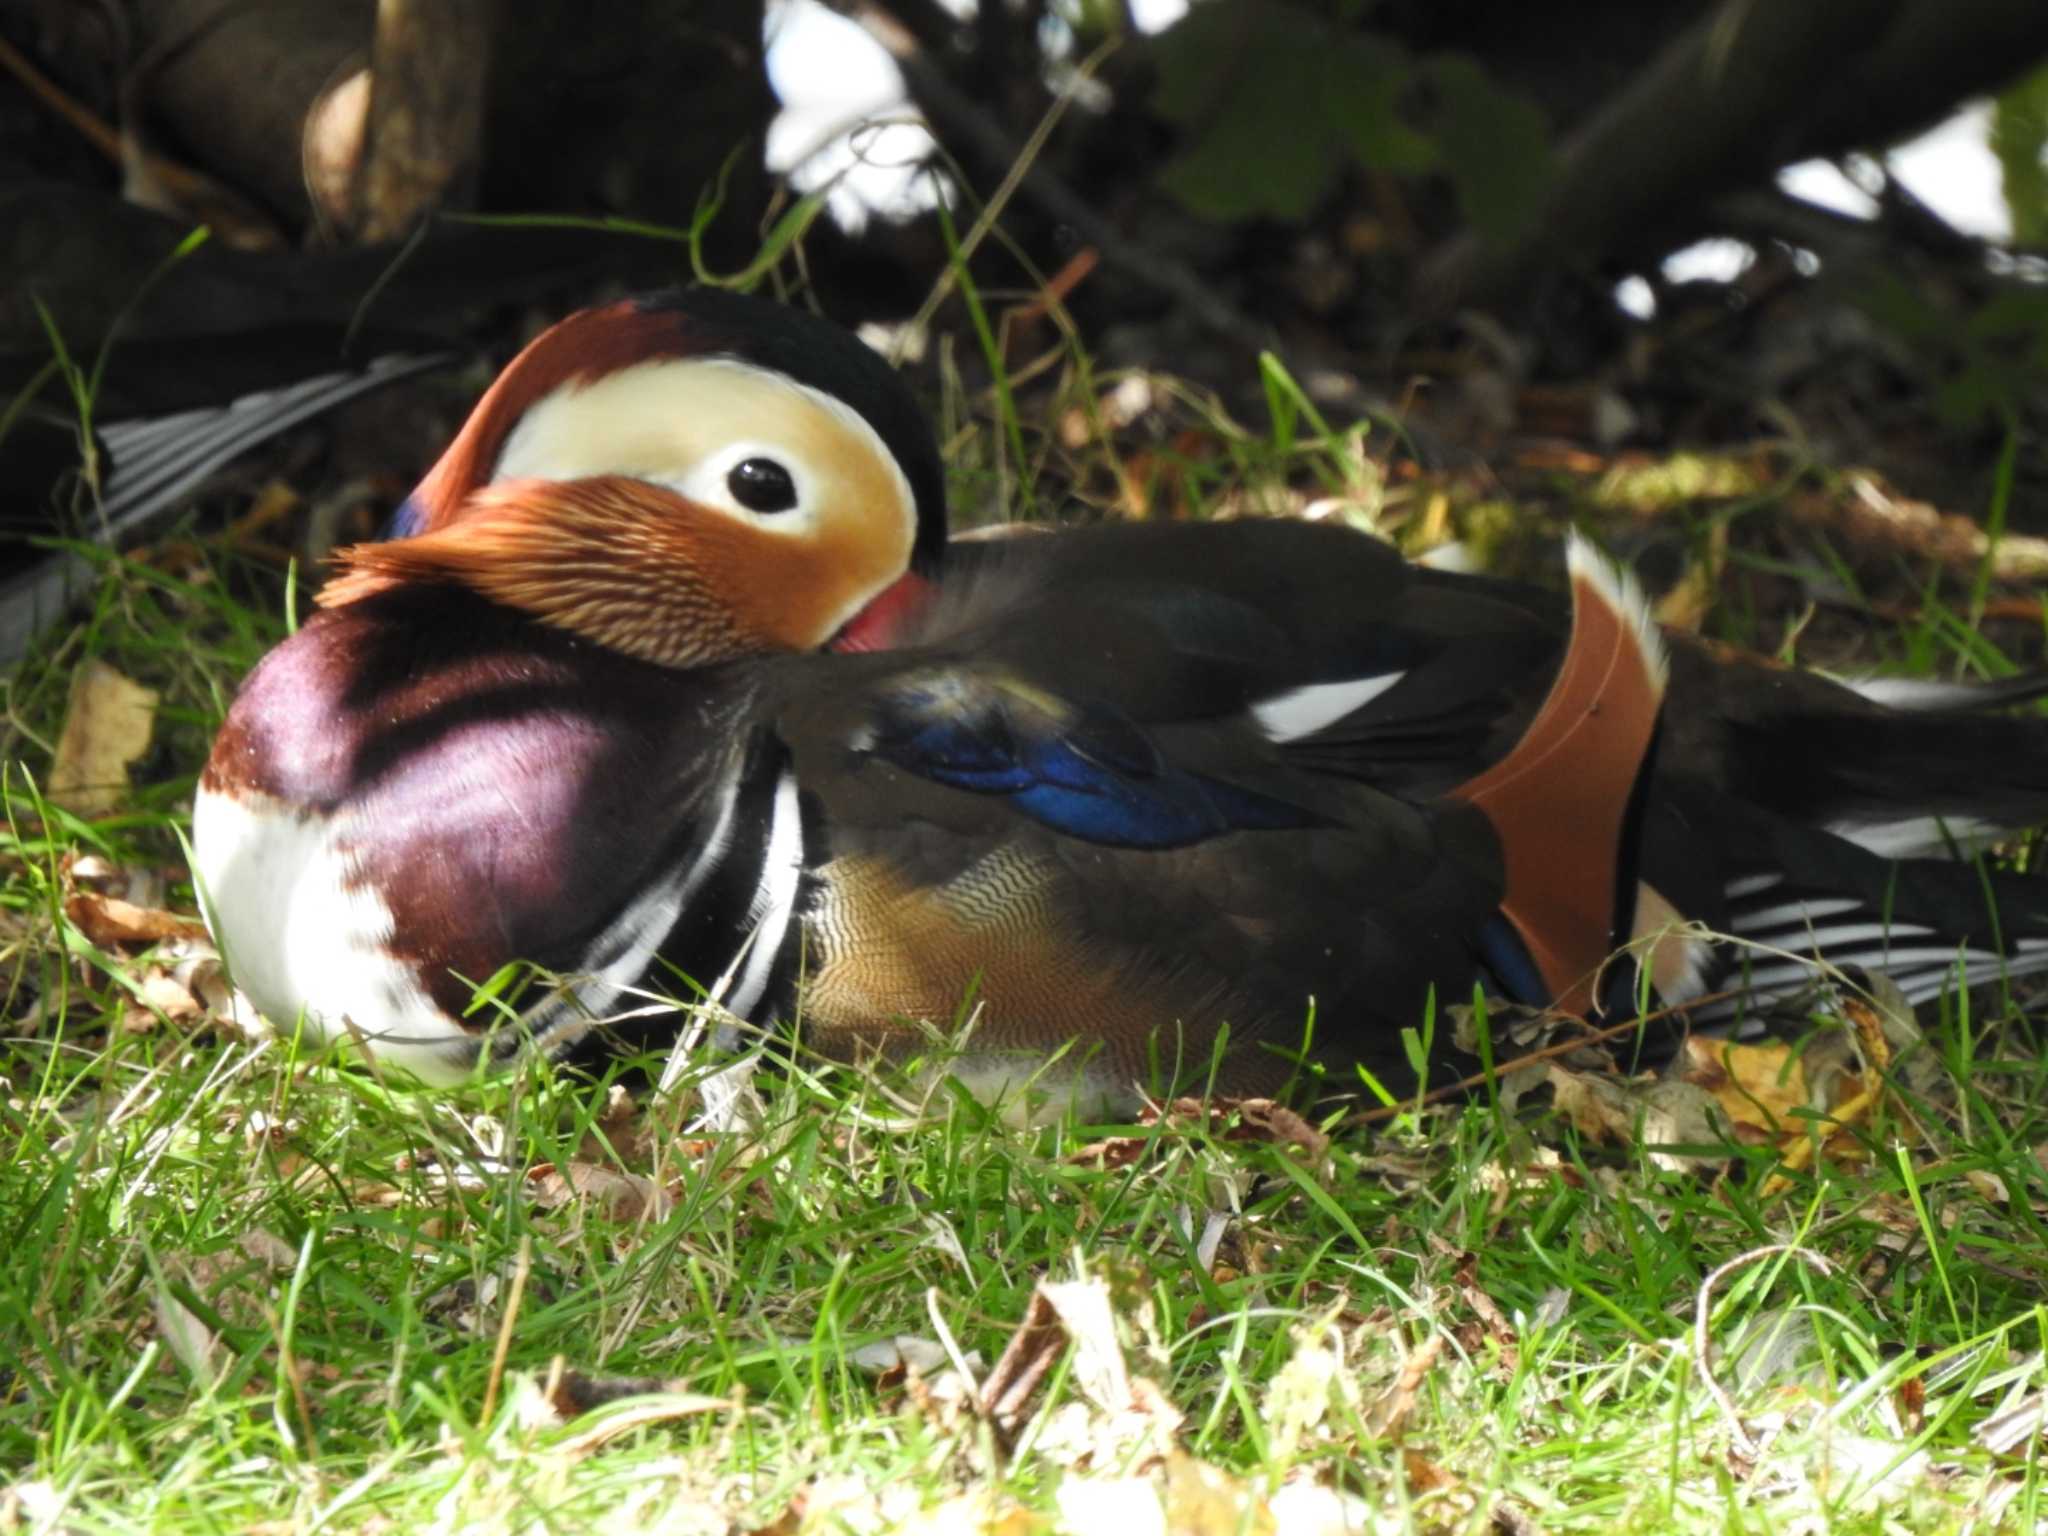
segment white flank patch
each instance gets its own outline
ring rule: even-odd
[[[1646,882],[1638,881],[1635,919],[1631,935],[1632,942],[1653,941],[1639,952],[1639,961],[1649,973],[1663,1001],[1673,1005],[1705,993],[1715,952],[1713,941],[1694,931],[1662,893]]]
[[[1084,1042],[1078,1042],[1065,1056],[1049,1064],[1043,1050],[967,1049],[927,1075],[927,1080],[944,1075],[956,1080],[979,1103],[996,1108],[1003,1124],[1022,1130],[1052,1124],[1067,1116],[1097,1117],[1129,1110],[1145,1099],[1140,1084],[1103,1063],[1099,1053],[1085,1051]]]
[[[1979,818],[1920,816],[1886,822],[1831,824],[1826,830],[1883,858],[1947,857],[1957,854],[1968,859],[2005,835],[2009,829]]]
[[[803,847],[798,788],[794,775],[785,769],[777,783],[769,837],[764,855],[760,884],[747,915],[753,929],[744,969],[726,1006],[733,1014],[746,1019],[761,1000],[793,917],[803,866]]]
[[[390,956],[387,948],[396,928],[391,912],[374,892],[350,881],[355,872],[345,849],[348,822],[300,814],[267,795],[225,796],[200,792],[195,803],[193,825],[194,874],[209,924],[235,982],[272,1024],[288,1035],[303,1014],[306,1032],[325,1041],[360,1035],[379,1060],[434,1085],[466,1079],[477,1058],[481,1038],[444,1013],[419,984],[410,966]]]
[[[1272,741],[1284,743],[1314,734],[1352,713],[1398,684],[1406,675],[1402,670],[1360,678],[1302,686],[1254,703],[1249,710],[1266,736]]]
[[[1868,700],[1903,712],[1930,711],[1981,704],[1984,696],[1978,684],[1923,678],[1871,676],[1851,679],[1840,679],[1844,686]]]

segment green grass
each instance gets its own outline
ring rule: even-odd
[[[0,919],[7,1008],[0,1160],[0,1527],[89,1531],[696,1530],[1147,1529],[1116,1501],[1137,1477],[1183,1530],[1263,1532],[1320,1486],[1371,1530],[1603,1532],[2032,1530],[2048,1513],[2038,1425],[2048,1343],[2048,1068],[2013,1019],[1947,1010],[1850,1159],[1828,1155],[1770,1195],[1771,1151],[1729,1144],[1692,1172],[1663,1171],[1643,1146],[1594,1146],[1537,1101],[1424,1108],[1377,1130],[1336,1124],[1326,1159],[1224,1135],[1224,1123],[1017,1128],[949,1091],[824,1065],[772,1039],[750,1131],[695,1131],[695,1070],[666,1098],[535,1067],[455,1096],[389,1085],[361,1068],[149,1013],[134,991],[151,958],[91,944],[64,907],[82,851],[123,869],[176,868],[194,772],[237,677],[282,630],[277,593],[226,553],[199,543],[145,563],[109,561],[87,624],[11,680]],[[154,750],[123,813],[88,825],[48,807],[39,794],[74,668],[96,656],[163,691]],[[986,1378],[1045,1280],[1100,1283],[1120,1319],[1106,1346],[1158,1390],[1105,1403],[1090,1349],[1064,1353],[1017,1423],[984,1420],[943,1362],[955,1353]],[[1272,437],[1234,436],[1218,458],[1179,465],[1200,498],[1371,490],[1363,439],[1295,413]],[[1020,483],[1061,467],[1006,400],[1004,421],[968,448]],[[1714,1369],[1739,1425],[1704,1379],[1694,1321],[1708,1275],[1749,1253],[1706,1297]],[[877,1370],[876,1347],[903,1336],[922,1369]],[[1130,1162],[1075,1154],[1113,1135],[1143,1137]],[[589,1408],[610,1382],[638,1392]]]

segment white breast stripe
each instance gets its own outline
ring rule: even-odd
[[[730,848],[741,775],[733,772],[721,784],[715,821],[700,853],[679,882],[667,873],[624,910],[592,947],[593,956],[617,948],[616,958],[575,981],[572,998],[555,997],[535,1007],[523,1020],[535,1048],[545,1052],[558,1051],[582,1036],[647,970],[661,946],[710,876],[719,868]]]
[[[753,931],[743,974],[725,1006],[736,1016],[747,1019],[765,991],[794,912],[803,864],[803,848],[798,789],[794,775],[785,770],[778,781],[768,842],[763,861],[760,884],[748,914]]]
[[[685,899],[670,880],[664,878],[631,903],[599,939],[594,952],[616,947],[619,953],[609,963],[580,977],[571,978],[571,995],[551,997],[530,1010],[522,1021],[522,1028],[511,1032],[517,1042],[508,1056],[527,1044],[544,1055],[559,1051],[583,1036],[646,971],[683,912]],[[691,869],[690,880],[698,879],[703,863]]]
[[[1254,703],[1250,710],[1263,732],[1274,742],[1286,742],[1312,735],[1357,710],[1400,682],[1407,675],[1403,670],[1360,678],[1302,686]]]
[[[739,796],[741,773],[737,770],[726,777],[721,788],[716,821],[704,844],[703,851],[685,879],[677,899],[678,910],[686,910],[705,881],[719,867],[728,851],[732,840],[733,820]]]

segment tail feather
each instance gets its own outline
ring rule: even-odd
[[[1860,698],[1792,697],[1782,708],[1731,721],[1726,787],[1744,799],[1797,821],[1831,830],[1876,854],[1893,858],[1975,852],[2007,833],[2048,822],[2048,718],[1942,705],[1908,709],[1872,705]]]
[[[1731,940],[1721,945],[1709,991],[1739,993],[1691,1009],[1694,1024],[1715,1024],[1766,1001],[1798,993],[1833,972],[1856,969],[1888,975],[1912,1003],[1927,1001],[1947,989],[2048,971],[2048,881],[1941,859],[1887,859],[1824,831],[1777,823],[1724,806],[1715,815],[1716,830],[1734,857],[1718,924]]]

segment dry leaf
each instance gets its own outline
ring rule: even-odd
[[[1316,1322],[1296,1329],[1294,1352],[1272,1377],[1263,1393],[1261,1419],[1266,1427],[1272,1460],[1282,1464],[1293,1462],[1335,1406],[1341,1423],[1361,1408],[1357,1373],[1346,1360],[1345,1338],[1330,1315]]]
[[[1270,1509],[1247,1484],[1223,1469],[1177,1452],[1168,1458],[1164,1503],[1167,1529],[1176,1536],[1276,1536],[1277,1526]]]
[[[1062,1161],[1072,1166],[1092,1166],[1106,1171],[1125,1168],[1136,1162],[1153,1143],[1153,1138],[1148,1136],[1117,1136],[1105,1138],[1086,1144],[1067,1155]]]
[[[891,1339],[879,1340],[848,1351],[848,1362],[861,1369],[879,1375],[913,1369],[926,1377],[934,1376],[951,1365],[950,1357],[944,1347],[934,1340],[914,1335],[900,1334]],[[978,1355],[971,1353],[965,1359],[970,1368],[977,1368]]]
[[[1185,1097],[1174,1100],[1163,1109],[1148,1105],[1142,1116],[1143,1123],[1185,1123],[1209,1131],[1221,1140],[1296,1146],[1318,1163],[1328,1150],[1328,1138],[1309,1125],[1298,1113],[1270,1099],[1221,1097],[1207,1100]]]
[[[1803,1064],[1791,1045],[1778,1042],[1746,1044],[1692,1035],[1684,1042],[1680,1078],[1710,1093],[1732,1123],[1774,1136],[1803,1128],[1795,1112],[1811,1105]]]
[[[67,855],[60,866],[65,891],[83,888],[131,902],[143,907],[163,907],[169,879],[181,872],[119,864],[99,854],[86,852]]]
[[[196,919],[157,908],[149,908],[87,890],[77,890],[65,899],[65,914],[90,942],[100,946],[142,946],[174,939],[204,940],[207,936],[204,925]]]
[[[1518,1368],[1518,1338],[1514,1329],[1496,1302],[1480,1284],[1478,1277],[1478,1255],[1467,1250],[1460,1256],[1456,1272],[1456,1280],[1462,1297],[1478,1318],[1486,1336],[1494,1342],[1498,1351],[1498,1370],[1503,1380],[1511,1379]]]
[[[128,787],[127,768],[149,749],[158,692],[131,681],[111,666],[96,659],[83,664],[74,676],[70,697],[49,780],[49,799],[85,819],[106,816],[118,806]]]
[[[1971,1437],[1977,1444],[1997,1455],[2008,1456],[2021,1454],[2027,1442],[2041,1437],[2048,1428],[2048,1391],[2035,1391],[2022,1398],[2017,1404],[1994,1413],[1982,1421],[1973,1429]]]
[[[198,999],[172,975],[153,966],[144,977],[136,991],[137,1001],[144,1007],[162,1015],[173,1022],[184,1022],[201,1016],[204,1010]]]
[[[553,1449],[571,1456],[587,1455],[613,1440],[640,1428],[684,1417],[728,1411],[734,1406],[731,1399],[686,1392],[666,1391],[637,1400],[614,1412],[607,1413],[596,1423],[556,1443]]]
[[[540,1209],[551,1210],[578,1203],[592,1204],[608,1218],[628,1223],[645,1219],[659,1220],[673,1206],[670,1194],[651,1179],[600,1165],[575,1162],[564,1164],[538,1164],[525,1175],[530,1199]]]
[[[297,1268],[300,1250],[264,1228],[256,1227],[245,1230],[238,1239],[238,1246],[251,1258],[272,1269],[287,1270]]]
[[[1028,1300],[1025,1314],[982,1387],[982,1408],[1003,1432],[1012,1434],[1023,1423],[1029,1400],[1057,1360],[1066,1340],[1065,1330],[1041,1285]]]
[[[1710,1146],[1723,1140],[1714,1120],[1718,1108],[1710,1094],[1693,1083],[1647,1079],[1620,1079],[1604,1074],[1575,1072],[1553,1063],[1547,1069],[1557,1109],[1568,1117],[1579,1132],[1592,1140],[1644,1146],[1655,1166],[1677,1172],[1720,1158],[1664,1150],[1676,1146]]]
[[[1140,1123],[1149,1126],[1163,1125],[1169,1132],[1206,1132],[1223,1141],[1295,1146],[1311,1164],[1320,1165],[1327,1153],[1330,1140],[1295,1111],[1271,1099],[1222,1097],[1211,1099],[1180,1097],[1163,1106],[1148,1104],[1140,1114]],[[1137,1160],[1155,1141],[1146,1135],[1105,1138],[1076,1150],[1065,1159],[1069,1163],[1119,1169]]]
[[[1443,1348],[1444,1338],[1440,1332],[1431,1332],[1404,1362],[1400,1374],[1366,1415],[1366,1423],[1375,1435],[1390,1440],[1399,1440],[1412,1416],[1421,1389]]]
[[[223,1364],[223,1355],[219,1338],[199,1317],[174,1294],[166,1281],[159,1279],[155,1285],[154,1306],[158,1334],[197,1384],[208,1389],[219,1380]]]
[[[1150,1379],[1129,1372],[1117,1327],[1118,1314],[1107,1284],[1098,1279],[1063,1283],[1040,1281],[1015,1334],[981,1387],[980,1410],[1000,1434],[1011,1435],[1023,1424],[1031,1397],[1069,1343],[1074,1348],[1069,1377],[1085,1402],[1064,1403],[1040,1429],[1035,1446],[1047,1459],[1072,1465],[1113,1458],[1122,1469],[1141,1468],[1169,1451],[1183,1416]],[[1127,1309],[1125,1317],[1142,1332],[1150,1315]]]
[[[1168,1525],[1159,1490],[1150,1477],[1070,1475],[1061,1481],[1055,1496],[1061,1527],[1075,1536],[1168,1536]]]

